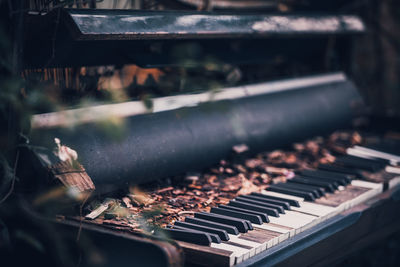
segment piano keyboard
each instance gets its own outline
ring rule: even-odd
[[[396,156],[387,153],[376,151],[367,157],[360,156],[353,151],[363,151],[356,147],[348,150],[348,155],[337,157],[334,163],[319,165],[317,169],[296,171],[295,176],[284,183],[273,184],[261,192],[238,196],[225,205],[211,208],[210,213],[202,212],[195,213],[193,217],[186,217],[184,221],[178,221],[166,228],[167,235],[178,242],[185,251],[186,255],[192,257],[193,262],[202,262],[206,264],[208,258],[217,266],[232,266],[240,263],[255,255],[264,251],[342,212],[368,200],[381,193],[384,189],[385,183],[389,189],[399,183],[398,167],[389,165],[395,162]],[[380,182],[367,181],[371,175],[384,173],[386,174],[385,179]],[[392,174],[385,172],[389,167],[395,170]]]

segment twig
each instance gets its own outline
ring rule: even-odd
[[[173,190],[175,188],[173,187],[169,187],[161,189],[160,189],[155,192],[159,194],[160,193],[161,193]]]
[[[193,214],[196,212],[194,211],[182,211],[178,212],[178,216],[179,215]]]
[[[10,189],[6,195],[0,200],[0,204],[2,204],[11,194],[13,192],[16,178],[16,170],[19,158],[19,150],[18,150],[16,155],[16,159],[14,165],[13,173],[13,177],[11,183]]]
[[[77,237],[76,241],[78,242],[80,238],[81,233],[83,225],[83,221],[84,219],[82,215],[83,215],[83,207],[91,195],[91,193],[89,193],[84,200],[80,206],[80,223],[77,235]]]

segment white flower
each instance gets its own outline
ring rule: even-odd
[[[71,164],[78,159],[78,155],[76,151],[64,145],[61,145],[61,142],[59,138],[55,138],[54,140],[57,146],[54,152],[57,157],[62,161],[67,161]]]

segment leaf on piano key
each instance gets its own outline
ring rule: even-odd
[[[224,192],[239,191],[242,186],[242,180],[237,177],[229,177],[231,178],[227,178],[222,181],[223,183],[221,188],[219,189]]]
[[[131,208],[133,207],[131,203],[131,201],[129,197],[124,197],[121,199],[123,204],[126,206],[124,207]]]
[[[137,187],[136,186],[130,188],[130,193],[128,196],[131,200],[133,205],[141,205],[146,206],[151,204],[154,203],[154,199],[153,199],[147,194],[143,192]]]
[[[108,210],[110,206],[116,200],[110,199],[106,199],[104,202],[99,205],[88,214],[85,217],[86,219],[93,220],[100,216],[102,214],[107,210]]]
[[[239,195],[245,195],[250,194],[250,193],[259,191],[259,187],[255,185],[249,180],[241,174],[239,174],[240,179],[241,177],[242,186],[240,190],[238,192]]]
[[[334,152],[341,154],[346,154],[346,148],[352,146],[361,144],[364,141],[361,135],[356,131],[351,132],[343,131],[338,131],[330,135],[328,142],[328,148]]]

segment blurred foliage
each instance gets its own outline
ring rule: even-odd
[[[112,140],[119,141],[121,141],[127,133],[126,131],[127,131],[124,119],[123,118],[115,117],[109,117],[109,118],[102,120],[101,120],[97,122],[97,126],[106,136]]]

